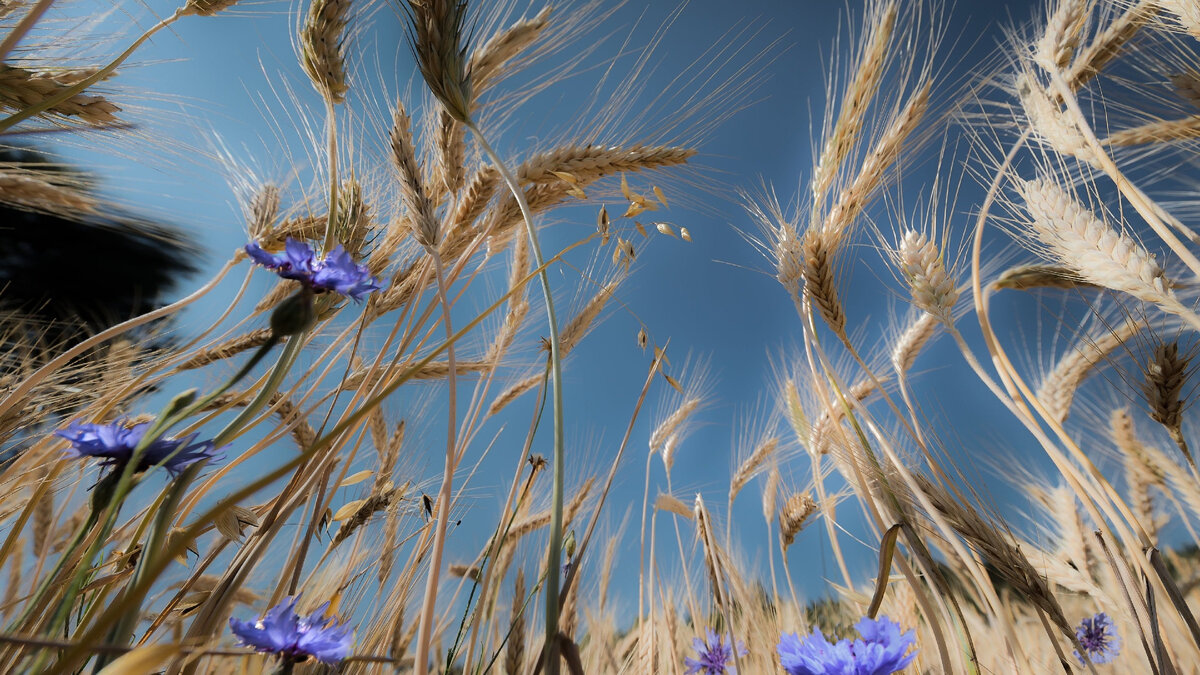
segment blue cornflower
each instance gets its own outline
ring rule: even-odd
[[[310,657],[327,664],[337,664],[349,655],[353,641],[353,630],[344,626],[336,627],[336,617],[324,617],[330,603],[324,603],[313,613],[305,617],[298,616],[295,611],[296,598],[286,598],[283,602],[268,611],[262,618],[252,621],[243,621],[233,618],[229,620],[231,629],[242,645],[253,647],[257,652],[274,654],[283,660],[292,663],[303,662]]]
[[[691,675],[695,674],[708,675],[736,674],[736,668],[731,664],[734,660],[733,646],[723,644],[723,638],[710,629],[706,629],[707,639],[693,638],[693,647],[697,653],[699,659],[685,658],[685,665],[689,667],[684,675]],[[748,653],[743,642],[737,641],[736,646],[739,656],[744,656]]]
[[[1121,640],[1110,617],[1105,613],[1101,612],[1089,618],[1085,618],[1076,629],[1076,636],[1093,664],[1102,664],[1111,662],[1119,655]],[[1083,659],[1077,649],[1074,654],[1083,664]]]
[[[102,467],[123,467],[131,458],[134,450],[150,426],[149,422],[126,427],[126,420],[118,420],[107,424],[99,424],[74,422],[54,434],[70,441],[72,446],[66,451],[73,457],[103,457]],[[159,438],[150,443],[144,450],[135,471],[143,471],[166,460],[164,466],[172,475],[177,475],[188,466],[203,460],[221,460],[224,454],[210,441],[193,443],[196,433],[182,438]]]
[[[286,241],[284,253],[278,254],[269,253],[254,241],[245,246],[246,253],[257,263],[276,272],[280,277],[298,281],[316,292],[332,291],[359,301],[366,295],[380,288],[380,281],[371,275],[366,266],[356,264],[340,244],[319,260],[316,253],[305,243],[289,237]]]
[[[818,628],[814,628],[812,634],[802,639],[797,634],[783,634],[777,648],[781,664],[789,675],[888,675],[904,668],[910,664],[917,652],[905,653],[916,641],[913,630],[901,635],[899,624],[883,616],[878,621],[865,617],[855,625],[862,638],[854,640],[842,639],[831,645]]]

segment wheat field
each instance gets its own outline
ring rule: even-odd
[[[665,24],[642,43],[612,32],[615,4],[456,0],[298,0],[275,12],[244,0],[191,0],[150,21],[125,21],[139,10],[71,0],[0,1],[0,197],[13,231],[59,221],[134,232],[178,269],[177,294],[101,322],[71,307],[55,319],[0,284],[0,671],[16,673],[601,673],[852,675],[894,673],[1200,673],[1200,479],[1191,414],[1200,323],[1200,33],[1198,0],[1049,0],[986,36],[953,34],[942,2],[866,0],[838,8],[841,23],[820,54],[736,26],[697,62],[676,68],[654,49]],[[729,456],[699,467],[688,451],[724,398],[711,360],[646,314],[630,285],[646,273],[644,251],[670,261],[700,237],[684,214],[720,201],[784,307],[793,345],[753,344],[744,349],[771,373],[739,419]],[[218,136],[215,119],[173,113],[174,95],[125,85],[128,72],[207,57],[164,37],[204,22],[238,22],[253,17],[285,26],[292,42],[275,88],[250,93],[278,133],[259,150]],[[218,166],[245,238],[201,279],[185,275],[206,239],[132,220],[86,174],[38,147],[55,143],[137,162]],[[706,171],[706,143],[744,109],[773,105],[763,65],[777,60],[820,64],[823,90],[811,93],[802,181]],[[602,386],[571,376],[578,358],[645,363],[618,404],[627,416],[596,438],[579,438],[595,410],[569,405],[571,389]],[[535,140],[520,124],[556,114],[545,98],[576,85],[605,92]],[[624,345],[588,345],[613,313],[634,327]],[[0,264],[57,265],[46,249],[12,247]],[[946,64],[960,43],[978,41],[962,73]],[[981,425],[953,405],[978,390]],[[135,264],[94,250],[98,271]],[[884,316],[860,302],[865,293],[890,299]],[[720,303],[698,296],[695,304],[721,321]],[[391,21],[401,42],[371,37]],[[1002,483],[1020,506],[995,498]]]

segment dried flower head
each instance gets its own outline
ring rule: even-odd
[[[71,441],[71,446],[67,451],[71,457],[94,457],[103,458],[102,466],[120,469],[131,459],[135,450],[151,423],[141,423],[127,428],[125,419],[105,424],[72,422],[66,429],[55,431],[55,435]],[[144,471],[160,463],[175,476],[195,462],[221,459],[223,455],[210,440],[193,444],[196,433],[182,438],[158,438],[144,449],[135,471]]]
[[[1076,629],[1076,637],[1086,652],[1089,660],[1094,664],[1102,664],[1111,662],[1119,655],[1121,640],[1110,617],[1102,612],[1084,619]],[[1075,656],[1083,663],[1083,657],[1075,650]]]
[[[684,675],[723,675],[727,673],[736,675],[736,668],[731,664],[734,660],[734,645],[727,645],[723,643],[723,637],[716,634],[712,629],[706,629],[706,641],[699,638],[693,638],[693,648],[697,653],[697,658],[686,657],[684,663],[688,668]],[[739,656],[745,656],[748,652],[743,642],[739,640],[735,643]]]
[[[901,635],[899,624],[884,616],[877,620],[864,617],[855,626],[862,638],[851,641],[844,638],[831,645],[818,628],[814,628],[812,634],[802,639],[797,634],[783,634],[777,648],[781,664],[789,675],[887,675],[901,670],[910,664],[917,652],[904,653],[916,642],[913,630]]]
[[[257,263],[276,272],[282,278],[299,281],[314,292],[332,291],[359,301],[366,295],[380,288],[380,280],[372,276],[366,266],[357,264],[340,245],[321,258],[305,243],[288,237],[283,254],[273,254],[266,251],[255,242],[245,245],[245,251]]]
[[[329,605],[325,603],[310,615],[303,617],[297,615],[295,611],[296,598],[288,598],[255,621],[242,621],[231,617],[229,621],[230,627],[241,644],[254,648],[257,652],[273,654],[285,662],[300,663],[312,658],[327,664],[337,664],[349,655],[353,641],[353,631],[349,628],[336,626],[336,617],[324,617]]]

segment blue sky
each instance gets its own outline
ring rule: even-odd
[[[678,13],[654,54],[655,71],[645,77],[649,92],[668,85],[674,74],[706,59],[706,48],[732,40],[746,42],[718,72],[729,78],[736,67],[750,62],[757,84],[752,93],[724,103],[738,111],[708,110],[705,117],[721,121],[701,139],[692,185],[663,181],[672,204],[668,219],[691,230],[692,244],[659,236],[640,253],[635,272],[606,312],[603,322],[569,360],[566,375],[568,443],[585,448],[582,466],[604,472],[623,432],[649,362],[635,343],[640,318],[659,344],[669,339],[676,369],[691,355],[708,360],[713,396],[695,432],[680,449],[673,474],[675,493],[686,500],[699,491],[722,513],[736,443],[749,420],[760,419],[773,403],[774,363],[797,351],[800,324],[790,300],[771,276],[767,262],[738,232],[755,228],[734,196],[736,188],[754,189],[766,180],[784,196],[791,195],[812,166],[810,130],[821,123],[825,73],[833,40],[848,13],[861,14],[862,2],[694,0],[682,8],[659,1],[627,3],[596,30],[615,50],[627,36],[633,49],[650,40],[668,17]],[[60,141],[51,145],[102,177],[102,190],[141,212],[160,217],[193,235],[199,245],[202,271],[178,289],[181,295],[213,273],[246,236],[228,176],[213,156],[218,148],[268,179],[284,179],[292,166],[302,167],[313,158],[294,126],[304,114],[319,128],[320,106],[292,55],[295,5],[263,1],[213,18],[189,17],[139,51],[117,82],[130,90],[159,92],[132,105],[144,139],[91,153]],[[963,371],[950,345],[941,343],[922,359],[920,392],[942,391],[934,416],[970,421],[972,437],[945,439],[964,446],[956,457],[975,478],[992,472],[984,462],[1008,428],[991,424],[987,411],[998,410],[983,387],[944,374]],[[356,38],[355,95],[375,99],[383,106],[409,84],[413,68],[391,4],[365,6],[371,28]],[[966,66],[994,50],[1007,16],[1028,17],[1032,1],[962,2],[942,12],[947,37],[939,72],[947,82],[961,79]],[[502,154],[512,154],[557,130],[594,91],[595,74],[588,70],[539,95],[532,107],[504,129],[496,144]],[[844,299],[853,317],[883,328],[896,297],[889,273],[850,265]],[[628,535],[635,535],[647,438],[662,384],[650,396],[610,502],[610,521],[619,523],[628,505],[635,513]],[[506,489],[509,469],[529,414],[528,401],[517,407],[498,454],[498,479],[485,472],[473,480],[467,505],[488,517]],[[792,548],[793,569],[806,594],[820,595],[834,574],[822,528],[813,527]],[[594,226],[595,206],[560,212],[546,238],[548,249],[576,240]],[[746,557],[761,557],[762,524],[756,482],[739,501],[733,519],[748,523]],[[175,5],[155,0],[110,16],[105,26],[132,36],[131,17],[143,28],[153,22],[146,8],[166,16]],[[194,330],[228,305],[229,294],[207,298],[186,313],[182,331]],[[415,437],[427,441],[426,475],[438,471],[440,419],[431,417]],[[873,553],[866,547],[848,544],[853,569],[865,581],[874,573]],[[474,550],[481,532],[465,527],[451,544],[451,553]],[[808,473],[807,459],[797,458],[784,479],[801,488]],[[579,277],[569,270],[555,270],[556,288],[577,287]],[[987,481],[994,500],[1007,505],[1012,497],[999,481]],[[858,527],[856,509],[845,505],[840,513],[851,531]],[[548,425],[534,450],[550,456]],[[259,274],[250,292],[266,292],[270,280]],[[649,118],[666,120],[673,110],[662,104]],[[579,300],[564,292],[559,301],[566,307],[579,307]],[[406,399],[388,409],[395,415],[405,414]],[[654,462],[654,481],[662,479],[661,463]],[[288,86],[296,92],[296,103],[286,103]],[[646,192],[651,181],[631,181]],[[635,549],[626,552],[626,565],[636,557]],[[355,124],[380,123],[362,117]]]

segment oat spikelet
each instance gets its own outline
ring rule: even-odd
[[[809,492],[794,494],[786,501],[779,514],[781,535],[785,549],[791,546],[799,532],[806,526],[808,521],[817,509],[817,505]]]
[[[74,84],[71,73],[64,75],[51,72],[37,72],[17,67],[0,64],[0,106],[16,112],[40,105],[47,100],[55,97]],[[53,115],[76,118],[85,123],[96,125],[105,125],[120,122],[115,114],[122,110],[102,96],[78,93],[44,111],[40,116]]]
[[[940,252],[934,244],[922,233],[915,230],[908,230],[905,235],[895,255],[902,273],[909,283],[914,305],[939,319],[943,323],[950,326],[953,322],[953,310],[958,297],[958,290],[954,281],[948,274]]]
[[[236,4],[239,0],[187,0],[184,7],[180,11],[180,15],[212,16]]]
[[[300,33],[301,64],[317,91],[331,103],[338,104],[343,103],[348,87],[345,61],[344,36],[350,5],[349,0],[313,0]]]
[[[775,437],[771,437],[761,442],[737,469],[731,482],[728,499],[732,502],[747,482],[761,470],[767,460],[773,457],[778,448],[779,440]]]
[[[1144,301],[1159,304],[1174,303],[1174,295],[1169,282],[1154,256],[1128,235],[1115,231],[1050,179],[1043,177],[1033,181],[1018,181],[1018,187],[1032,220],[1027,229],[1045,248],[1048,254],[1092,283],[1129,294]]]
[[[1159,120],[1135,127],[1120,130],[1103,139],[1103,143],[1114,146],[1131,146],[1189,140],[1200,138],[1200,116],[1191,116],[1186,118],[1170,120]]]
[[[1061,423],[1069,414],[1075,393],[1084,380],[1093,372],[1094,367],[1139,333],[1144,325],[1140,321],[1127,320],[1114,329],[1105,331],[1094,337],[1085,336],[1068,350],[1044,379],[1037,392],[1037,397],[1053,417]]]
[[[402,103],[397,102],[392,128],[390,134],[391,160],[399,175],[401,190],[401,198],[409,218],[415,223],[415,235],[418,243],[426,247],[434,247],[438,246],[439,224],[433,204],[423,186],[420,169],[417,163],[411,129],[411,121]]]
[[[373,515],[388,508],[391,502],[393,490],[380,494],[374,494],[365,500],[355,512],[352,517],[343,522],[330,545],[331,549],[336,547],[348,538],[356,531],[366,524]]]

